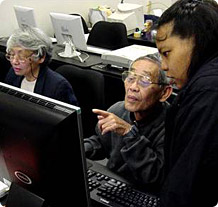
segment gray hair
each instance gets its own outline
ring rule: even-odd
[[[160,68],[161,64],[161,58],[158,52],[156,52],[158,53],[148,54],[144,56],[139,57],[133,61],[131,62],[129,70],[130,69],[131,69],[133,64],[138,61],[141,60],[149,60],[153,62],[159,66],[159,73],[158,82],[160,85],[160,87],[163,87],[165,85],[169,85],[169,80],[166,75],[165,71],[164,71]]]
[[[7,45],[6,52],[10,52],[10,50],[14,47],[21,47],[25,49],[34,51],[35,55],[35,58],[40,58],[44,56],[45,56],[50,59],[50,58],[52,54],[52,42],[50,38],[41,30],[39,28],[31,27],[26,27],[24,28],[15,30],[14,32],[9,38],[7,42]]]

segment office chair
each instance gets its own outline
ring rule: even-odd
[[[113,50],[121,48],[129,45],[128,39],[127,36],[127,31],[126,27],[123,23],[117,22],[110,22],[104,21],[100,21],[96,23],[95,23],[90,32],[87,42],[88,45],[90,45],[102,48]]]
[[[5,56],[5,52],[0,51],[0,81],[4,82],[4,80],[9,70],[12,66],[11,67],[10,61],[7,60]]]
[[[104,75],[100,72],[88,69],[84,69],[71,65],[63,65],[58,67],[55,71],[62,75],[69,81],[72,86],[79,103],[79,105],[81,108],[83,129],[84,137],[88,137],[94,134],[95,132],[95,127],[97,123],[97,115],[92,112],[93,107],[94,108],[105,109],[105,97],[104,99],[105,94],[104,85],[105,85],[104,80]]]

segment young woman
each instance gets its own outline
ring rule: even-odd
[[[178,0],[171,7],[167,9],[159,19],[156,43],[162,58],[162,69],[166,71],[168,76],[180,91],[176,99],[167,115],[166,124],[165,149],[165,177],[162,189],[161,198],[161,207],[196,207],[196,206],[209,207],[215,206],[218,200],[218,194],[216,189],[218,185],[218,6],[216,2],[211,0]]]

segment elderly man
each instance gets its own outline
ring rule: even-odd
[[[98,160],[108,158],[107,166],[109,169],[138,184],[145,184],[146,189],[159,190],[160,185],[162,178],[162,170],[164,162],[163,148],[165,131],[164,126],[165,115],[168,104],[166,101],[172,92],[172,88],[168,83],[165,73],[160,68],[160,60],[158,54],[152,54],[136,59],[131,65],[128,71],[123,72],[122,77],[125,87],[125,100],[118,102],[113,105],[106,111],[93,108],[93,112],[97,114],[98,120],[98,124],[96,128],[96,134],[84,140],[85,149],[87,158],[94,160]]]

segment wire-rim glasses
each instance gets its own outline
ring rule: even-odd
[[[137,84],[142,87],[145,88],[152,84],[154,84],[163,85],[161,84],[156,82],[152,82],[150,77],[148,75],[144,75],[138,74],[134,72],[130,71],[124,71],[122,74],[122,79],[125,83],[125,81],[130,84],[136,83],[134,82],[137,81]]]
[[[33,54],[32,52],[29,56],[24,56],[20,54],[18,54],[14,55],[16,54],[6,53],[5,56],[7,60],[12,61],[16,58],[14,57],[17,56],[17,60],[21,63],[25,63]]]

